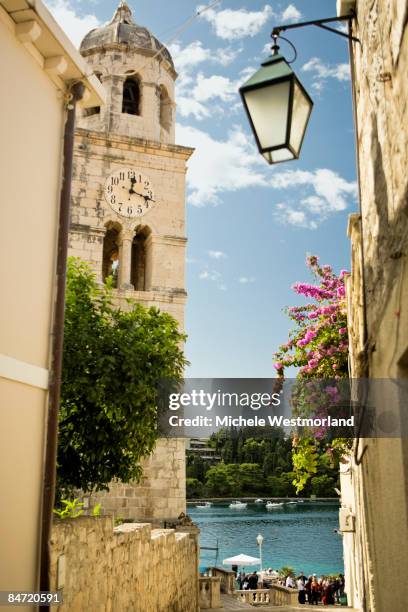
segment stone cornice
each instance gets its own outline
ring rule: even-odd
[[[138,55],[144,56],[150,59],[156,59],[159,63],[163,63],[164,67],[174,80],[176,80],[178,76],[177,72],[171,65],[162,55],[157,55],[157,50],[144,49],[131,44],[121,43],[105,43],[87,50],[81,50],[81,55],[85,58],[92,55],[103,54],[110,51],[119,51],[127,53],[134,52]]]
[[[165,156],[169,154],[179,157],[187,161],[194,152],[194,148],[179,145],[167,144],[155,141],[148,140],[109,133],[90,130],[82,128],[76,128],[76,136],[85,138],[93,144],[106,146],[120,149],[124,147],[129,148],[133,150],[147,153],[160,154]]]

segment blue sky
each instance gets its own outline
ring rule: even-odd
[[[357,209],[354,145],[347,40],[312,27],[286,33],[297,48],[298,58],[293,68],[315,102],[300,160],[270,167],[257,152],[237,92],[239,85],[255,70],[266,56],[272,27],[284,23],[336,15],[336,0],[259,1],[223,0],[206,10],[181,32],[179,27],[206,3],[183,0],[129,0],[135,21],[149,28],[163,43],[168,44],[179,73],[177,88],[177,143],[197,147],[189,165],[187,207],[187,234],[188,238],[186,327],[189,336],[186,351],[191,364],[188,374],[195,377],[273,377],[272,354],[287,337],[290,324],[283,310],[286,305],[297,303],[290,286],[298,280],[310,280],[304,261],[307,253],[317,254],[323,263],[329,263],[336,269],[349,268],[349,244],[346,233],[348,215]],[[48,6],[76,45],[87,31],[111,18],[118,2],[109,0],[48,0]],[[289,60],[292,56],[292,50],[282,42],[281,51]]]

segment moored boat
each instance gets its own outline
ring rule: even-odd
[[[203,502],[196,505],[196,508],[201,509],[206,509],[212,507],[212,503],[207,501],[208,502]]]
[[[272,502],[270,501],[266,503],[266,507],[267,509],[280,507],[284,505],[284,503],[282,502]]]
[[[246,503],[239,501],[235,501],[230,504],[229,503],[229,508],[238,509],[242,509],[247,507],[247,503]]]

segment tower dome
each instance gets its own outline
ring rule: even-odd
[[[148,29],[134,22],[131,9],[125,1],[121,0],[110,23],[91,30],[84,38],[80,47],[80,51],[90,68],[101,81],[107,92],[107,103],[102,107],[88,108],[78,120],[78,126],[87,129],[169,144],[174,143],[175,133],[175,119],[174,82],[177,76],[170,53]]]
[[[152,56],[156,55],[168,61],[172,68],[174,69],[173,59],[166,47],[146,28],[135,23],[133,19],[132,12],[130,8],[124,0],[122,0],[115,13],[110,23],[94,29],[87,34],[82,41],[80,48],[81,54],[85,56],[89,53],[100,48],[105,48],[112,45],[125,45],[129,47],[140,51]]]

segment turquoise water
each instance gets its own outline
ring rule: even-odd
[[[267,511],[263,505],[248,504],[246,509],[236,510],[230,509],[227,504],[214,504],[210,509],[198,509],[189,504],[188,513],[201,530],[200,546],[215,547],[218,539],[219,550],[217,565],[222,567],[222,559],[242,553],[259,558],[259,548],[255,540],[259,532],[264,537],[263,548],[263,567],[277,569],[285,565],[294,567],[297,572],[303,571],[307,575],[314,573],[318,575],[343,572],[342,538],[333,531],[338,528],[338,514],[339,504],[335,502],[306,502],[295,504],[286,504]],[[215,565],[216,551],[201,550],[200,568]]]

